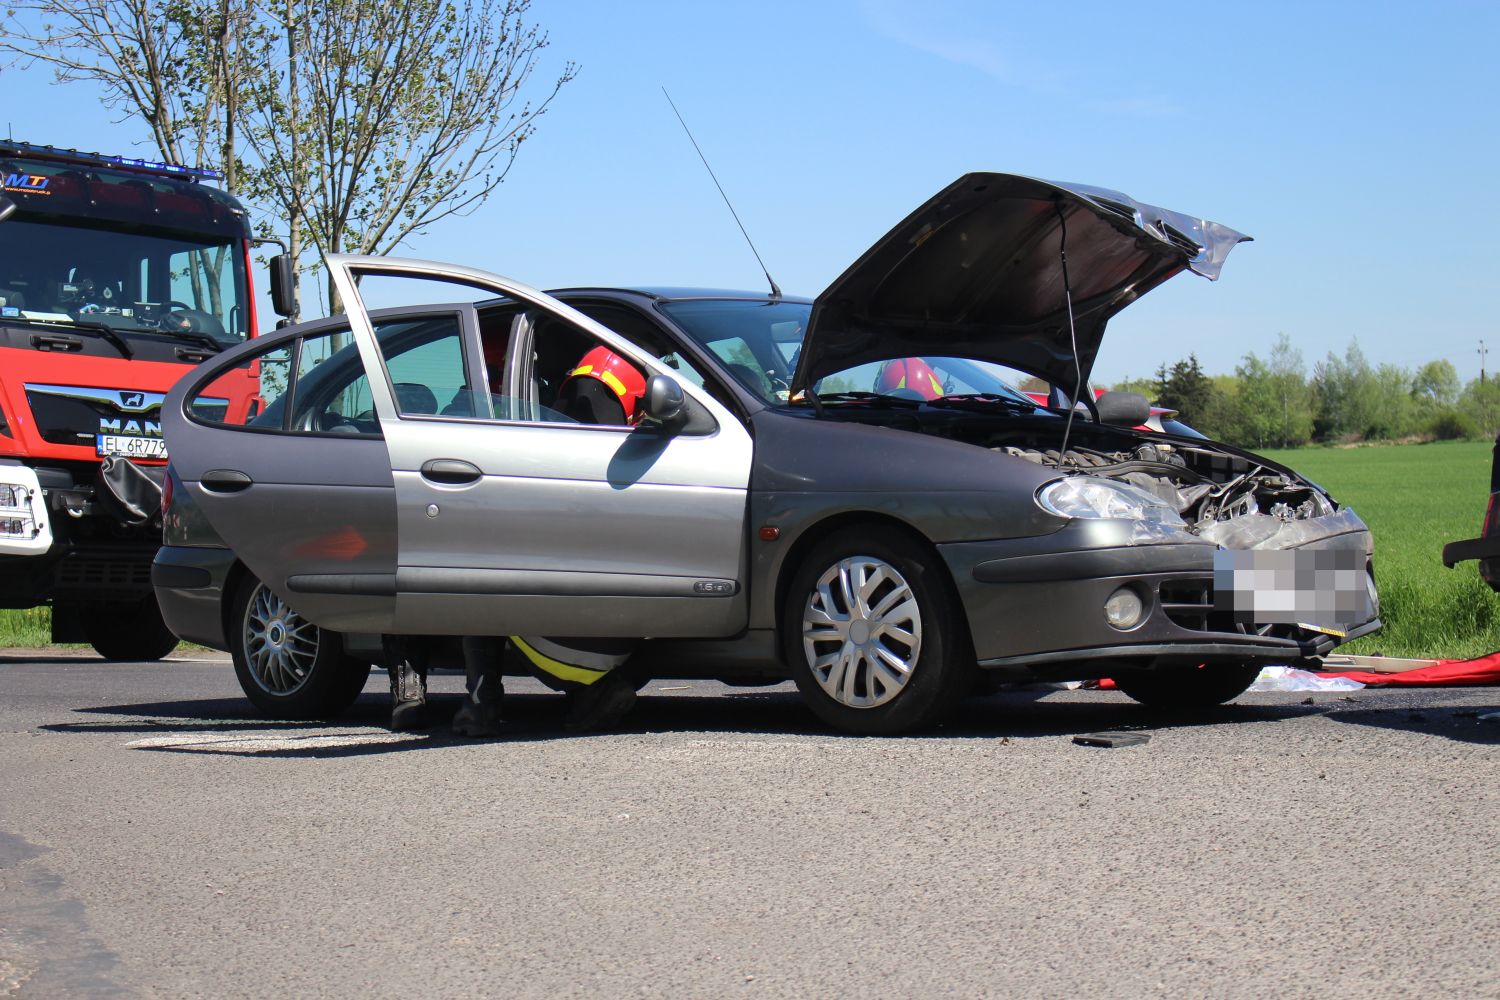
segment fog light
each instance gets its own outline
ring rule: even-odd
[[[1118,589],[1105,601],[1104,610],[1106,621],[1114,628],[1123,630],[1134,627],[1141,619],[1144,608],[1142,600],[1133,589],[1127,586]]]
[[[29,496],[24,487],[8,484],[0,484],[0,508],[29,509]]]
[[[8,535],[30,539],[34,533],[31,529],[31,518],[22,518],[2,517],[0,521],[0,535]]]

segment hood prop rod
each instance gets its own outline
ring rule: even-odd
[[[1059,452],[1060,457],[1066,454],[1072,426],[1079,401],[1079,395],[1083,388],[1083,382],[1077,344],[1076,332],[1068,269],[1066,257],[1066,219],[1060,198],[1054,204],[1060,224],[1060,240],[1059,253],[1064,289],[1072,354],[1075,370],[1075,383],[1071,398],[1065,430]]]

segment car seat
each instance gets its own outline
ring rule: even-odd
[[[428,386],[417,383],[400,382],[394,384],[399,412],[403,414],[438,415],[438,406],[436,396]]]

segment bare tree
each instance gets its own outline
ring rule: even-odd
[[[238,97],[248,82],[245,39],[254,33],[252,0],[171,0],[166,4],[140,0],[13,0],[0,27],[0,57],[10,64],[51,66],[59,82],[89,82],[99,86],[105,106],[145,123],[157,152],[167,161],[222,171],[227,190],[234,192],[238,181],[236,154]],[[220,312],[221,276],[230,250],[224,248],[196,253],[188,275],[195,297]]]
[[[286,1],[258,78],[266,87],[245,117],[247,134],[260,166],[254,191],[295,223],[321,255],[337,252],[387,254],[441,218],[473,212],[503,180],[555,95],[577,72],[570,62],[534,103],[521,97],[548,36],[527,20],[531,0],[329,0],[318,4]],[[328,290],[331,313],[343,307],[330,283]]]
[[[107,105],[143,122],[163,159],[223,171],[227,188],[275,214],[261,230],[289,232],[293,259],[301,259],[308,243],[320,254],[339,252],[386,254],[442,218],[471,213],[499,186],[556,94],[577,72],[570,62],[535,101],[522,98],[549,38],[529,18],[531,0],[11,0],[0,26],[0,59],[19,65],[50,64],[61,81],[97,84]],[[210,297],[218,295],[218,262],[206,258],[192,276]],[[330,311],[343,308],[330,284]]]

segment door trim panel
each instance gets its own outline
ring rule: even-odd
[[[739,591],[738,581],[731,579],[669,576],[637,573],[611,573],[580,571],[547,571],[528,569],[401,567],[396,574],[395,584],[399,592],[418,594],[485,594],[517,596],[657,597],[714,600],[734,597]]]

